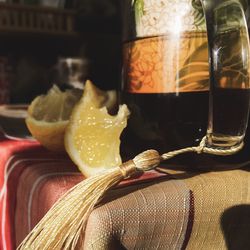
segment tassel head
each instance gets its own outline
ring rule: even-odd
[[[153,169],[160,164],[160,163],[162,159],[158,152],[159,151],[153,150],[149,150],[145,151],[136,156],[133,160],[134,164],[136,165],[136,169],[139,171],[144,171],[142,172],[148,171]]]

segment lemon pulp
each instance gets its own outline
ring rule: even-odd
[[[120,106],[117,115],[112,116],[108,112],[106,107],[100,107],[101,105],[97,99],[100,94],[90,82],[86,83],[83,97],[73,110],[69,124],[66,130],[65,139],[65,147],[72,160],[73,160],[86,177],[106,169],[117,166],[121,163],[120,150],[120,136],[127,123],[127,119],[129,115],[129,111],[126,105]],[[103,98],[99,98],[100,101]]]

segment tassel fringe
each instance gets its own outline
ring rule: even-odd
[[[124,177],[119,167],[114,168],[114,169],[106,171],[102,174],[88,178],[72,188],[60,199],[54,205],[26,238],[17,249],[27,249],[31,250],[38,249],[44,250],[51,249],[70,249],[75,250],[76,248],[82,249],[82,243],[77,241],[84,232],[88,218],[95,205],[100,201],[104,193],[111,187],[121,181]]]

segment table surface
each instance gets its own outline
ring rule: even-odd
[[[249,168],[226,171],[181,173],[170,169],[167,174],[160,174],[154,171],[137,179],[130,180],[109,191],[102,202],[92,213],[88,221],[84,242],[86,249],[198,249],[250,249],[249,235],[250,231],[250,175]],[[23,140],[11,140],[1,137],[0,142],[0,216],[1,227],[0,249],[14,249],[30,231],[55,202],[59,198],[71,187],[83,180],[84,178],[67,156],[48,152],[35,141]]]

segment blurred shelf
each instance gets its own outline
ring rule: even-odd
[[[0,3],[0,35],[35,35],[56,36],[75,37],[79,35],[75,30],[75,11],[38,6],[30,6],[18,4],[12,4]]]

